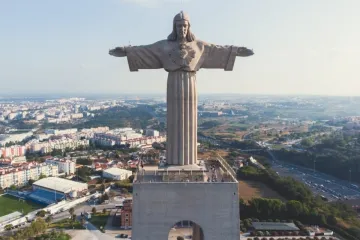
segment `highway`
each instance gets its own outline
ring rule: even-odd
[[[356,199],[360,199],[360,189],[352,186],[350,182],[338,179],[332,176],[322,173],[314,171],[314,169],[310,169],[278,161],[272,152],[269,149],[268,152],[272,158],[271,164],[273,170],[281,176],[288,176],[292,177],[297,180],[302,182],[306,185],[312,190],[314,194],[326,197],[328,201],[345,200]]]

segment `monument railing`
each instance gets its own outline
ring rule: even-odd
[[[217,158],[224,169],[228,171],[228,172],[232,177],[234,181],[237,181],[236,174],[236,173],[233,168],[229,165],[225,159],[223,159],[220,155],[216,153]]]
[[[209,175],[207,171],[193,171],[175,170],[169,171],[139,170],[136,174],[134,179],[134,183],[178,183],[182,182],[193,183],[222,183],[237,182],[234,178],[231,173],[226,170],[226,174],[219,176],[217,180],[213,181],[211,180]]]

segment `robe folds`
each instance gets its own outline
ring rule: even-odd
[[[226,71],[232,71],[237,54],[238,47],[232,46],[221,46],[210,44],[197,40],[180,44],[179,42],[175,41],[162,40],[153,44],[141,46],[131,46],[125,48],[130,71],[137,71],[140,69],[158,69],[163,68],[168,72],[167,89],[167,129],[166,160],[169,165],[191,165],[197,163],[197,107],[198,103],[196,83],[196,72],[202,68],[212,68],[223,69]]]

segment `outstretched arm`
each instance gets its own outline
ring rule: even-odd
[[[204,61],[201,66],[201,68],[214,68],[223,69],[226,71],[232,71],[237,56],[245,57],[253,55],[254,53],[253,51],[244,47],[228,46],[223,46],[210,44],[206,44],[205,47]]]
[[[109,51],[109,55],[117,57],[127,57],[128,62],[130,71],[137,71],[140,69],[157,69],[162,68],[162,64],[160,56],[161,52],[160,53],[161,47],[161,41],[153,44],[148,45],[136,46],[118,47]]]
[[[254,54],[253,50],[248,49],[245,47],[238,47],[237,54],[237,56],[246,57],[254,55]]]
[[[126,55],[126,51],[125,47],[117,47],[114,49],[109,50],[109,54],[112,56],[117,57],[125,57]]]

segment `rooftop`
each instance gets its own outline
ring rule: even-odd
[[[289,223],[271,222],[253,222],[252,225],[255,229],[256,230],[266,230],[283,231],[299,231],[299,228],[293,223]]]
[[[15,212],[8,214],[4,216],[0,217],[0,223],[6,222],[10,220],[12,220],[21,216],[23,215],[18,211],[15,211]]]
[[[53,177],[48,177],[39,180],[35,182],[34,182],[33,186],[34,185],[45,188],[55,190],[60,192],[67,193],[73,190],[73,189],[76,190],[79,188],[87,188],[87,184],[85,183],[76,182],[74,181],[61,178]]]
[[[305,228],[308,232],[321,233],[333,233],[333,231],[325,228],[321,228],[317,226],[306,226]]]
[[[130,174],[132,174],[132,171],[124,169],[114,167],[112,168],[111,168],[104,170],[103,171],[110,174],[115,175],[120,175],[125,173]]]

